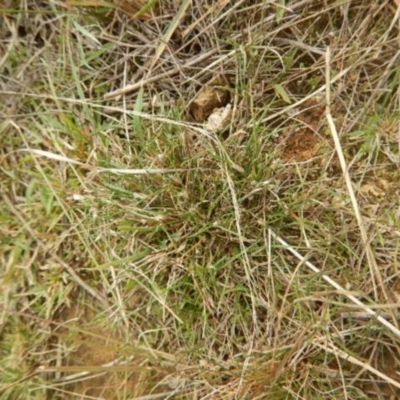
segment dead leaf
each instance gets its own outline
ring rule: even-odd
[[[224,108],[228,103],[230,101],[229,84],[225,77],[220,76],[212,80],[199,91],[191,103],[190,108],[190,112],[196,122],[205,122],[215,109]]]
[[[157,2],[153,0],[147,3],[143,0],[114,0],[118,8],[127,14],[132,18],[138,18],[143,20],[147,20],[151,18],[151,15],[147,11],[151,9]]]

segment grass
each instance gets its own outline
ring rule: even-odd
[[[0,182],[1,298],[0,309],[0,392],[3,399],[392,399],[400,396],[398,316],[400,251],[399,230],[399,136],[398,9],[389,1],[376,6],[363,1],[323,2],[222,1],[208,4],[203,1],[45,2],[6,1],[0,10],[0,87],[1,105]],[[190,117],[190,103],[205,84],[221,73],[229,80],[233,117],[223,132],[210,132]]]

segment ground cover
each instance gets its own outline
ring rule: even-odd
[[[393,399],[400,398],[398,305],[399,301],[400,234],[399,11],[396,2],[342,1],[173,1],[34,1],[3,0],[0,4],[0,381],[1,399]]]

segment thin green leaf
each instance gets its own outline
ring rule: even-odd
[[[274,87],[274,89],[277,95],[283,100],[287,103],[290,104],[292,103],[288,94],[281,84],[275,84]]]

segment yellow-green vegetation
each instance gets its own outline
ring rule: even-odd
[[[186,399],[190,400],[379,399],[400,399],[400,338],[398,306],[400,299],[400,147],[399,10],[394,1],[252,1],[248,0],[70,1],[10,0],[0,4],[0,399]],[[200,90],[218,77],[220,93],[229,93],[231,122],[221,131],[211,132],[191,115],[190,106]]]

